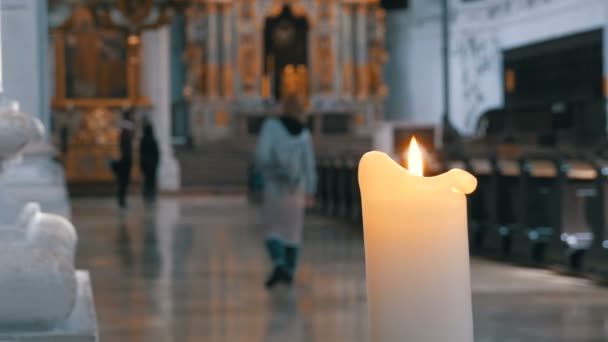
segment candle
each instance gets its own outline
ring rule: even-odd
[[[473,342],[473,329],[467,232],[466,196],[476,188],[477,180],[466,171],[455,169],[435,177],[423,177],[422,157],[413,138],[409,154],[409,172],[382,152],[369,152],[361,159],[359,169],[363,214],[368,300],[371,340],[375,342],[400,341],[423,342]]]

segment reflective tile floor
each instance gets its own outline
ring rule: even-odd
[[[281,288],[269,293],[261,286],[269,268],[262,246],[257,211],[249,206],[243,197],[187,197],[163,198],[154,209],[145,210],[135,198],[128,212],[120,214],[111,199],[77,199],[73,201],[74,221],[80,236],[77,266],[91,270],[102,341],[144,341],[148,342],[197,341],[367,341],[363,248],[361,237],[355,228],[317,217],[308,217],[299,277],[293,290]],[[608,341],[608,290],[579,279],[557,276],[550,272],[504,265],[473,259],[472,268],[476,342],[505,341]]]

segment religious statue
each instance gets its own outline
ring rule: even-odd
[[[4,215],[0,221],[0,303],[0,329],[17,329],[23,327],[29,330],[48,330],[68,318],[75,306],[77,294],[77,282],[74,265],[74,258],[77,239],[76,231],[71,223],[61,216],[43,213],[37,203],[28,203],[21,210],[17,217],[6,218],[13,215]],[[42,136],[42,125],[27,115],[20,113],[17,107],[11,105],[0,108],[0,161],[4,161],[15,156],[31,139]],[[17,212],[9,204],[15,205],[3,190],[1,197],[3,215],[8,211]]]

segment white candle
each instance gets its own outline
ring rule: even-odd
[[[409,164],[410,171],[403,168],[382,152],[371,152],[364,155],[359,165],[359,178],[362,199],[369,313],[371,341],[378,342],[473,342],[473,328],[467,232],[466,195],[470,193],[477,187],[477,179],[465,171],[456,168],[436,177],[422,177],[422,162],[419,153],[410,148],[410,157],[419,156],[419,165],[411,160]]]

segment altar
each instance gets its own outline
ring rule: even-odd
[[[370,136],[373,123],[382,116],[382,106],[387,90],[382,80],[382,69],[387,57],[384,48],[384,12],[379,1],[359,0],[344,1],[330,0],[303,0],[221,1],[212,0],[190,5],[186,11],[186,26],[187,45],[185,56],[187,67],[187,82],[184,92],[190,103],[190,118],[191,136],[196,146],[206,141],[255,136],[264,117],[280,113],[280,103],[287,96],[297,96],[310,114],[309,125],[315,135]]]

